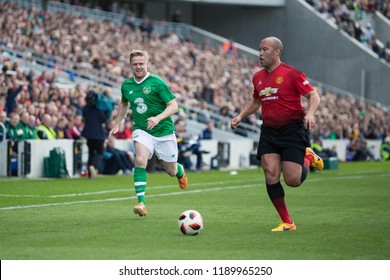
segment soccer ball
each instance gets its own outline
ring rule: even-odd
[[[178,219],[178,224],[179,228],[183,234],[188,235],[197,235],[203,228],[203,219],[200,213],[194,210],[187,210],[180,214],[180,215]]]

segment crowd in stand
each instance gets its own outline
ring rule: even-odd
[[[375,31],[371,24],[363,25],[360,24],[359,20],[355,19],[351,12],[356,13],[356,16],[360,16],[360,12],[365,12],[371,16],[376,11],[380,12],[386,17],[390,19],[390,0],[305,0],[311,5],[317,9],[325,19],[333,21],[342,30],[343,30],[367,47],[376,53],[378,57],[390,63],[390,41],[384,42],[380,42],[384,45],[378,44],[378,43]],[[125,7],[121,7],[118,2],[107,2],[105,6],[100,6],[92,1],[85,0],[83,1],[69,1],[75,5],[105,10],[116,13],[127,14],[131,14],[130,19],[135,17],[133,13]],[[144,22],[141,27],[147,26],[148,33],[149,37],[152,29],[151,20],[144,16]],[[176,10],[172,17],[172,22],[180,22],[180,10]],[[128,22],[131,24],[131,20]]]
[[[307,3],[319,10],[335,18],[338,23],[340,19],[339,17],[344,13],[349,13],[345,10],[362,11],[369,13],[374,13],[378,11],[386,17],[390,19],[390,0],[306,0]]]
[[[390,0],[305,0],[311,5],[319,12],[320,12],[322,17],[335,23],[338,27],[360,42],[365,46],[376,53],[379,58],[383,59],[390,64],[390,41],[382,42],[383,46],[378,43],[376,33],[372,25],[368,22],[363,26],[350,12],[358,13],[363,11],[371,15],[376,11],[383,13],[386,17],[390,19]]]
[[[217,107],[227,106],[230,112],[234,112],[243,107],[245,103],[241,93],[246,91],[251,82],[252,73],[257,69],[259,65],[253,65],[246,59],[234,56],[224,55],[222,50],[199,46],[188,40],[181,40],[173,33],[160,37],[153,33],[145,41],[142,30],[126,25],[116,25],[112,23],[86,19],[77,15],[63,15],[18,9],[9,4],[2,4],[2,11],[0,16],[2,39],[9,46],[20,45],[56,56],[66,60],[70,68],[82,63],[96,69],[125,77],[129,77],[131,73],[128,60],[129,49],[147,49],[150,54],[150,71],[165,78],[172,89],[180,98],[181,102],[189,106],[199,106],[202,99]]]
[[[76,15],[62,15],[17,9],[10,4],[2,3],[0,7],[0,22],[2,39],[8,46],[21,45],[66,59],[70,66],[82,63],[99,70],[109,72],[126,78],[131,75],[128,60],[128,50],[142,48],[149,50],[151,63],[150,70],[164,78],[182,105],[197,107],[207,113],[207,103],[220,108],[220,114],[230,118],[247,103],[250,94],[242,94],[251,91],[251,77],[259,66],[241,57],[224,53],[222,49],[204,47],[179,38],[174,34],[160,37],[153,34],[145,40],[141,30],[127,25],[121,26],[95,20],[88,20]],[[77,84],[73,89],[63,88],[58,84],[56,69],[36,73],[32,70],[27,71],[3,53],[0,57],[1,70],[0,77],[0,122],[5,125],[6,131],[0,126],[0,139],[5,136],[7,140],[16,141],[27,139],[80,139],[84,124],[81,115],[87,93],[90,89],[110,97],[108,88],[92,88],[88,85]],[[384,139],[390,135],[390,112],[379,104],[371,105],[351,96],[338,95],[317,85],[322,101],[317,117],[318,125],[312,137],[323,139],[349,139],[358,128],[359,139]],[[131,115],[129,114],[117,139],[131,139]],[[249,124],[256,125],[261,117],[259,113],[246,120]],[[108,131],[118,111],[114,109],[107,124]]]

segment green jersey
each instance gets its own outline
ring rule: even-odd
[[[122,102],[129,102],[134,123],[133,126],[133,130],[139,129],[143,130],[156,137],[158,137],[170,134],[174,132],[174,123],[172,117],[161,120],[158,125],[151,130],[147,130],[147,122],[148,118],[156,116],[164,111],[167,106],[166,104],[175,98],[175,97],[167,85],[159,76],[148,73],[146,77],[139,83],[135,81],[134,77],[127,80],[122,84],[121,90],[122,96],[121,98]]]
[[[37,139],[36,135],[35,128],[34,129],[29,126],[29,125],[22,123],[24,134],[25,139]]]
[[[17,127],[14,127],[10,124],[9,123],[8,132],[9,136],[11,140],[17,141],[21,141],[26,139],[26,137],[24,133],[23,125],[20,121],[16,126]]]

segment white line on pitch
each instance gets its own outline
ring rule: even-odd
[[[133,196],[129,197],[111,198],[96,200],[85,200],[81,201],[63,202],[57,203],[39,204],[33,205],[13,206],[0,208],[0,211],[9,210],[25,209],[32,208],[48,207],[53,206],[58,206],[78,204],[95,203],[105,202],[112,201],[120,201],[124,200],[135,199],[137,196]],[[159,197],[177,195],[181,195],[195,193],[226,190],[231,190],[241,188],[248,188],[257,187],[263,184],[255,184],[251,185],[227,186],[214,188],[199,190],[192,190],[188,191],[174,192],[163,194],[154,194],[148,195],[148,198],[153,197]]]
[[[124,200],[134,198],[137,196],[130,196],[132,197],[118,198],[111,198],[99,200],[90,200],[70,202],[66,202],[43,204],[32,205],[18,206],[12,206],[0,208],[0,210],[6,210],[21,209],[41,207],[76,204],[98,202],[111,201]],[[122,192],[127,192],[132,190],[130,188],[128,189],[108,190],[104,191],[83,193],[77,194],[68,194],[48,196],[28,195],[18,195],[0,194],[0,196],[27,197],[59,198],[64,197],[69,197],[82,196],[103,194],[107,193]],[[192,190],[184,192],[175,192],[168,194],[164,194],[148,195],[148,197],[159,196],[166,196],[170,195],[191,193],[213,191],[219,190],[223,190],[241,187],[239,186],[225,186],[221,188],[215,188],[200,190]],[[216,182],[202,183],[194,183],[190,185],[194,186],[199,186],[223,184],[229,183],[259,180],[260,179],[249,179],[245,180],[233,180]],[[353,176],[345,176],[339,177],[327,178],[327,180],[331,179],[335,180],[342,179],[359,179],[367,177],[363,175],[359,176]],[[149,187],[149,189],[158,189],[177,188],[177,185],[167,185],[165,186],[161,186]],[[314,182],[323,180],[323,178],[308,179],[306,182]],[[242,187],[255,186],[259,186],[264,184],[264,182],[259,182],[254,185],[242,185]],[[390,176],[390,174],[377,174],[376,177],[386,177]]]
[[[45,195],[33,195],[25,194],[27,195],[19,194],[0,194],[0,197],[14,197],[37,198],[51,198],[72,197],[76,197],[92,195],[100,195],[109,193],[126,192],[133,191],[132,185],[128,187],[130,188],[111,190],[107,190],[92,192],[77,193],[63,194],[44,196]],[[264,184],[264,179],[260,177],[260,178],[247,179],[241,180],[232,180],[215,182],[195,183],[191,183],[190,186],[202,186],[217,185],[237,183],[253,182],[256,181],[260,184]],[[346,176],[344,175],[339,177],[327,178],[326,180],[350,179],[357,179],[366,178],[367,173],[366,175],[358,175],[360,176],[354,175]],[[162,189],[177,188],[177,185],[167,185],[163,186],[148,186],[147,189]],[[312,179],[307,179],[306,182],[315,182],[324,180],[324,178],[316,178]],[[375,177],[385,177],[390,176],[390,174],[376,174]]]
[[[92,192],[77,193],[65,194],[51,195],[47,196],[41,195],[22,195],[14,194],[16,195],[10,194],[0,194],[0,197],[25,197],[48,198],[52,198],[71,197],[84,196],[93,195],[97,195],[110,193],[123,192],[127,192],[132,191],[134,190],[133,186],[129,186],[129,188],[125,189],[108,190]],[[217,182],[197,183],[191,183],[190,186],[200,186],[217,185],[228,184],[241,183],[257,181],[264,182],[264,180],[261,181],[259,179],[255,178],[256,179],[237,180],[221,181]],[[148,189],[159,189],[178,188],[177,184],[173,185],[157,186],[147,186]]]

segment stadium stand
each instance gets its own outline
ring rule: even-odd
[[[199,44],[186,38],[186,34],[196,31],[199,37],[209,35],[206,31],[181,27],[176,22],[171,26],[167,23],[163,30],[157,22],[151,37],[144,42],[142,31],[124,23],[123,17],[118,23],[107,19],[118,19],[107,12],[78,7],[77,12],[71,9],[71,5],[52,3],[54,8],[43,13],[37,4],[34,9],[22,5],[31,5],[35,1],[21,1],[19,7],[13,4],[1,2],[1,54],[0,61],[2,70],[1,79],[0,111],[6,111],[8,119],[12,113],[21,114],[26,111],[36,119],[32,126],[37,128],[46,112],[52,116],[54,129],[61,118],[70,121],[65,129],[71,129],[72,119],[78,114],[87,92],[92,89],[118,100],[120,84],[130,73],[127,54],[132,47],[142,45],[151,52],[152,71],[164,77],[176,94],[181,106],[181,113],[187,116],[187,129],[190,134],[197,135],[204,129],[208,120],[213,120],[216,125],[214,137],[219,139],[247,137],[257,141],[260,132],[261,118],[260,113],[249,118],[233,135],[229,127],[230,118],[244,105],[251,94],[245,94],[251,86],[251,74],[260,67],[252,59],[258,53],[237,44],[240,56],[226,56],[220,47],[226,39],[215,36],[213,46]],[[323,103],[317,116],[319,125],[313,134],[313,138],[328,139],[349,139],[353,133],[354,124],[358,123],[359,137],[365,139],[383,139],[390,134],[390,113],[389,108],[375,102],[358,98],[352,94],[312,80],[322,97]],[[135,27],[142,23],[142,19],[135,19]],[[10,111],[10,103],[15,104]],[[118,112],[114,109],[112,117]],[[71,32],[76,30],[75,37]]]
[[[312,1],[310,0],[305,0],[319,12],[324,19],[331,21],[338,26],[339,29],[345,31],[346,33],[354,38],[366,47],[376,53],[379,59],[383,59],[385,62],[390,63],[390,40],[383,42],[377,36],[377,34],[373,26],[372,19],[377,11],[383,12],[384,15],[388,14],[387,8],[390,2],[386,1],[333,1],[331,2],[323,0]]]

